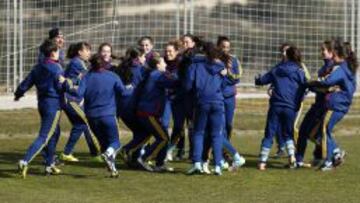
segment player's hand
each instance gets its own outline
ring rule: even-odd
[[[60,83],[64,83],[66,79],[64,76],[60,75],[59,77],[59,81]]]
[[[19,96],[15,96],[14,99],[15,102],[19,101],[20,97]]]
[[[219,73],[223,76],[226,76],[228,72],[229,71],[225,68],[226,69],[224,69]]]

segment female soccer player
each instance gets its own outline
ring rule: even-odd
[[[58,28],[51,28],[53,29],[49,30],[48,37],[49,40],[53,40],[57,45],[59,50],[59,56],[58,63],[63,67],[65,67],[65,56],[64,47],[65,43],[64,36],[60,29]],[[42,63],[45,59],[46,58],[42,52],[41,53],[41,49],[38,58],[38,63]]]
[[[14,100],[17,101],[23,96],[25,92],[35,85],[37,91],[38,109],[41,119],[39,134],[37,137],[28,149],[23,159],[19,161],[19,171],[22,177],[26,178],[28,167],[28,165],[39,152],[43,149],[45,149],[43,154],[45,161],[45,172],[47,175],[58,174],[62,171],[56,167],[54,162],[54,158],[56,147],[60,134],[59,121],[60,117],[62,92],[70,90],[70,88],[62,75],[64,74],[60,64],[57,62],[59,58],[59,49],[55,41],[51,40],[45,40],[40,47],[41,52],[45,58],[35,66],[27,76],[20,84],[16,90]]]
[[[162,121],[165,127],[169,126],[171,114],[173,119],[173,129],[168,149],[167,156],[167,161],[172,161],[173,159],[172,153],[176,146],[184,135],[183,127],[183,118],[184,112],[183,106],[176,102],[174,102],[180,98],[177,98],[177,92],[180,87],[180,82],[176,87],[171,89],[167,89],[167,98],[163,116]],[[166,70],[169,74],[173,74],[177,75],[181,59],[180,53],[182,44],[181,45],[182,41],[174,40],[168,42],[165,48],[165,55],[164,60],[167,65]],[[180,146],[176,156],[179,160],[184,154],[184,147],[183,142],[179,144]]]
[[[292,46],[286,50],[286,60],[281,62],[264,75],[256,78],[255,81],[255,85],[262,85],[271,84],[273,87],[273,92],[270,99],[270,105],[267,118],[267,122],[265,130],[265,136],[262,141],[258,167],[261,170],[265,170],[271,147],[273,143],[273,138],[278,131],[279,127],[282,129],[286,144],[287,151],[289,156],[289,164],[291,168],[295,167],[296,162],[295,159],[295,148],[293,138],[295,117],[296,119],[296,113],[300,107],[302,99],[303,99],[306,87],[306,80],[305,73],[302,67],[301,60],[301,53],[296,47]]]
[[[321,145],[316,144],[315,149],[313,153],[313,160],[311,164],[305,164],[303,160],[307,144],[308,139],[315,141],[316,137],[321,136],[321,121],[326,111],[326,106],[324,105],[326,100],[326,96],[329,88],[316,88],[310,88],[310,90],[315,92],[316,95],[315,100],[306,114],[301,124],[299,132],[299,137],[297,141],[296,152],[297,167],[303,167],[318,166],[321,162],[322,158],[321,149]],[[328,76],[331,72],[334,64],[333,59],[333,52],[331,46],[331,41],[324,41],[321,46],[321,54],[324,61],[324,65],[319,69],[317,74],[319,79],[323,79]]]
[[[144,79],[138,88],[139,88],[135,101],[137,108],[136,114],[139,121],[143,128],[147,132],[145,137],[139,137],[136,143],[143,143],[152,135],[156,140],[145,148],[145,153],[138,158],[138,163],[145,169],[149,171],[155,171],[159,172],[173,170],[173,169],[166,167],[164,163],[169,137],[167,131],[160,121],[165,105],[165,89],[173,87],[176,81],[176,77],[165,73],[166,69],[166,65],[163,59],[159,55],[155,54],[153,58],[148,61],[149,68],[145,74]],[[147,162],[153,158],[157,159],[154,167],[149,166]]]
[[[141,52],[145,54],[146,62],[146,63],[151,59],[153,58],[156,53],[153,49],[154,47],[154,41],[152,37],[148,36],[142,36],[138,41],[138,45]]]
[[[186,91],[193,92],[194,97],[196,102],[194,110],[195,110],[194,122],[193,147],[193,151],[192,158],[193,166],[189,169],[188,174],[203,173],[203,170],[201,165],[202,159],[204,140],[206,127],[208,126],[211,139],[215,165],[215,175],[222,175],[221,166],[222,155],[224,119],[223,120],[224,112],[224,98],[222,92],[222,84],[226,73],[225,64],[220,60],[223,54],[220,50],[216,49],[215,45],[209,42],[204,45],[204,50],[206,57],[196,57],[188,69],[187,72],[184,84]]]
[[[139,84],[141,83],[144,77],[145,69],[145,56],[139,49],[135,48],[130,48],[126,51],[126,55],[122,63],[114,70],[120,77],[124,83],[125,87],[130,87],[134,90],[129,94],[117,99],[117,114],[122,120],[128,128],[132,131],[133,135],[133,139],[122,148],[120,152],[121,158],[130,166],[134,166],[140,154],[140,148],[146,143],[139,143],[141,144],[133,143],[140,137],[145,137],[146,133],[143,128],[140,124],[136,116],[136,105],[135,103],[136,97],[135,93]]]
[[[114,56],[113,53],[113,49],[111,44],[106,42],[101,44],[100,45],[98,49],[97,54],[97,55],[101,56],[102,59],[105,63],[105,67],[107,70],[114,71],[115,67],[112,63],[112,60],[116,58],[115,54]]]
[[[72,95],[69,93],[65,93],[65,104],[62,106],[65,112],[73,126],[71,130],[69,138],[67,144],[65,145],[64,152],[60,154],[59,159],[65,161],[74,162],[78,162],[79,160],[71,154],[76,143],[79,139],[83,132],[87,143],[92,157],[96,158],[100,151],[98,143],[95,137],[89,129],[87,120],[84,112],[83,103],[83,98],[76,95]],[[71,80],[75,84],[79,85],[80,81],[87,71],[87,66],[86,64],[90,57],[91,51],[91,46],[86,42],[80,42],[70,45],[68,50],[67,57],[71,59],[65,71],[65,77]]]
[[[185,142],[184,131],[184,126],[186,121],[188,129],[189,151],[189,160],[192,156],[192,128],[193,130],[192,124],[194,112],[193,110],[194,106],[193,103],[195,102],[192,94],[185,91],[182,86],[178,86],[177,88],[175,97],[173,101],[173,108],[179,109],[183,109],[183,111],[178,111],[179,113],[177,116],[178,122],[174,122],[173,132],[175,143],[177,143],[178,151],[180,152],[177,157],[178,161],[179,160],[183,159],[184,153]],[[181,59],[179,65],[178,71],[178,76],[180,81],[184,81],[186,73],[188,68],[192,63],[193,58],[200,53],[201,42],[199,38],[191,34],[186,34],[182,37],[183,47],[184,48],[181,54]]]
[[[78,92],[80,97],[84,97],[84,104],[85,112],[92,130],[99,141],[103,152],[102,156],[107,165],[108,168],[111,172],[111,177],[116,177],[119,175],[115,165],[116,154],[120,148],[119,131],[118,122],[116,116],[116,96],[122,97],[120,96],[126,93],[126,89],[119,77],[115,74],[107,69],[107,63],[102,56],[96,54],[90,59],[91,67],[90,71],[87,73],[81,81]]]
[[[356,75],[358,64],[355,53],[350,48],[349,44],[345,43],[338,39],[336,39],[331,41],[331,47],[333,54],[334,67],[329,75],[321,81],[313,81],[308,84],[311,86],[324,86],[328,87],[335,86],[333,92],[327,95],[325,100],[326,110],[325,116],[323,118],[321,124],[322,133],[321,140],[316,141],[321,143],[322,151],[322,155],[325,161],[321,168],[322,171],[328,171],[341,164],[345,154],[338,146],[332,134],[333,129],[338,122],[345,116],[349,109],[356,89]]]

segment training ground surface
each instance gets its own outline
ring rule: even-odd
[[[354,107],[355,113],[351,113],[335,128],[335,136],[341,147],[346,150],[348,155],[345,164],[331,172],[321,172],[314,169],[303,169],[291,170],[284,168],[287,158],[277,159],[270,159],[267,171],[261,172],[256,169],[257,157],[262,136],[266,114],[266,100],[239,101],[235,122],[235,129],[232,140],[236,147],[247,160],[246,165],[235,173],[226,172],[220,177],[212,176],[188,176],[184,175],[190,164],[186,161],[170,163],[169,165],[175,167],[175,173],[157,174],[128,169],[119,159],[120,178],[115,179],[107,178],[108,174],[103,164],[94,163],[90,162],[87,148],[82,137],[75,149],[75,156],[79,157],[81,162],[74,164],[66,164],[61,167],[63,174],[58,176],[44,177],[43,173],[42,160],[40,155],[31,163],[28,178],[22,181],[16,173],[16,164],[33,140],[38,128],[39,117],[35,109],[11,110],[0,110],[0,202],[127,202],[237,202],[358,202],[360,197],[360,124],[359,107]],[[63,135],[58,146],[58,152],[62,151],[65,142],[70,128],[66,117],[63,113],[62,124]],[[128,132],[122,126],[121,139],[124,144],[130,137]],[[309,144],[307,160],[311,159],[313,144]],[[274,147],[272,154],[276,151]],[[355,102],[357,106],[360,102]]]

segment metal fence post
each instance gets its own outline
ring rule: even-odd
[[[6,20],[6,57],[6,91],[9,92],[10,92],[10,68],[11,62],[10,62],[11,42],[10,37],[11,39],[11,33],[10,29],[11,23],[10,24],[11,18],[10,20],[11,12],[11,5],[10,0],[7,0],[7,10],[6,15],[7,13]]]
[[[23,73],[24,69],[23,64],[23,0],[20,0],[19,5],[19,77],[19,81],[23,80]]]
[[[18,17],[17,10],[17,0],[14,0],[14,19],[13,21],[14,25],[13,24],[14,29],[13,38],[14,36],[13,43],[13,91],[15,91],[17,84],[16,79],[17,81],[17,28],[17,15]]]

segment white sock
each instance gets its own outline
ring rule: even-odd
[[[286,146],[288,155],[290,156],[294,156],[295,154],[295,148],[293,140],[290,140],[286,142]]]
[[[269,156],[270,150],[271,149],[267,148],[263,147],[261,150],[260,155],[260,162],[266,162]]]
[[[195,162],[194,165],[195,168],[201,169],[202,167],[201,166],[201,162]]]
[[[239,161],[241,157],[239,153],[235,153],[234,157],[232,158],[236,161]]]
[[[105,153],[108,157],[113,156],[115,151],[112,147],[111,147],[107,148],[107,149]]]

